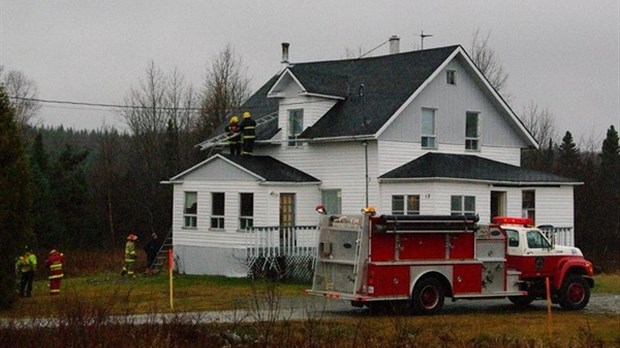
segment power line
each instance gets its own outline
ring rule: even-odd
[[[44,103],[53,104],[71,105],[82,106],[99,107],[121,109],[145,109],[168,110],[186,110],[199,111],[204,109],[202,108],[171,107],[143,106],[125,105],[111,104],[97,103],[79,102],[71,101],[53,100],[49,100],[34,98],[27,98],[21,97],[13,96],[8,98],[12,99]]]

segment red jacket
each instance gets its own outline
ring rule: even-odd
[[[64,254],[55,250],[51,251],[46,261],[46,265],[49,269],[49,279],[61,278],[64,276],[63,272]]]

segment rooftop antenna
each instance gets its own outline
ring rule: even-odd
[[[432,37],[434,35],[430,34],[424,34],[423,30],[422,30],[420,35],[421,41],[421,50],[425,49],[424,48],[424,38],[428,37]]]

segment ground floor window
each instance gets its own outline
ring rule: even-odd
[[[522,191],[522,217],[531,218],[534,222],[535,220],[535,191],[533,190],[526,190]]]
[[[333,189],[331,190],[322,190],[322,202],[328,214],[341,214],[341,190],[337,189]]]
[[[214,229],[224,229],[225,225],[224,223],[225,221],[224,217],[225,211],[225,193],[221,192],[214,192],[210,194],[212,199],[211,210],[211,223],[210,227]]]
[[[184,222],[183,227],[190,228],[197,228],[197,192],[184,192],[184,208],[183,212]]]
[[[420,215],[420,195],[392,195],[392,215]]]
[[[239,224],[239,228],[243,231],[251,229],[253,226],[253,217],[254,197],[253,193],[240,193],[240,201]]]
[[[451,215],[475,215],[476,211],[475,202],[475,196],[451,196]]]

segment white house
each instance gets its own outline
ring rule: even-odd
[[[248,272],[248,254],[311,246],[318,217],[313,208],[323,203],[331,214],[357,214],[367,205],[374,206],[379,214],[479,214],[481,222],[488,222],[492,216],[527,216],[535,218],[536,224],[550,224],[565,230],[563,243],[572,245],[573,207],[573,187],[579,183],[571,179],[520,168],[520,149],[539,146],[519,119],[484,77],[461,46],[454,46],[400,53],[396,41],[391,43],[391,54],[377,57],[291,64],[287,62],[285,68],[266,83],[242,106],[241,111],[250,111],[258,124],[254,156],[230,156],[226,150],[169,179],[174,188],[173,223],[174,248],[180,271],[190,274],[216,274],[244,277]],[[209,152],[223,137],[223,124],[212,139],[199,145]],[[287,61],[288,45],[283,60]]]

